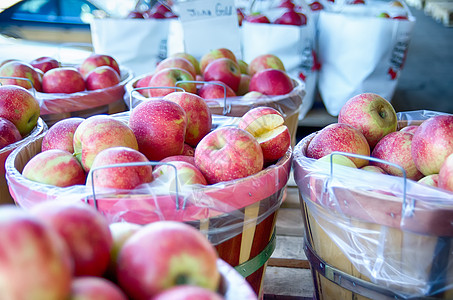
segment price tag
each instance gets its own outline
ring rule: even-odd
[[[241,56],[240,33],[234,0],[197,0],[191,1],[177,2],[176,7],[183,30],[185,52],[189,53],[199,58],[211,50],[221,48],[229,48],[239,59]]]

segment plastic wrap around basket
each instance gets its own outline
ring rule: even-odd
[[[219,293],[223,296],[225,300],[236,300],[240,299],[245,300],[257,300],[257,296],[251,287],[245,279],[231,266],[222,259],[217,259],[217,266],[221,275],[221,280],[220,284]]]
[[[399,177],[350,168],[338,165],[318,164],[316,160],[306,157],[306,149],[316,132],[299,141],[294,150],[293,167],[294,175],[301,197],[301,207],[305,225],[305,250],[311,265],[317,299],[400,299],[432,297],[444,299],[453,299],[453,193],[436,188],[423,185],[417,182]],[[404,120],[399,122],[399,127],[416,122]]]
[[[133,73],[130,69],[121,67],[121,80],[119,84],[108,88],[97,90],[80,92],[69,94],[57,94],[36,92],[36,97],[40,103],[41,116],[49,127],[60,120],[71,117],[81,117],[86,118],[93,115],[100,114],[112,114],[124,111],[126,107],[123,99],[125,91],[125,86],[133,77]]]
[[[2,176],[0,176],[0,204],[5,204],[9,203],[10,204],[15,203],[9,192],[7,181],[5,175],[5,163],[8,156],[12,151],[24,144],[34,139],[39,135],[47,131],[48,127],[46,123],[41,119],[43,118],[39,118],[36,127],[31,131],[29,135],[28,135],[21,140],[15,143],[9,145],[1,149],[0,150],[0,162],[2,170]]]
[[[285,119],[285,125],[289,128],[294,147],[296,139],[296,135],[299,119],[299,112],[301,108],[303,100],[306,94],[305,85],[302,81],[294,77],[291,77],[295,86],[292,91],[286,95],[272,96],[268,96],[258,99],[244,99],[244,97],[230,97],[226,99],[205,99],[213,115],[223,115],[237,117],[243,116],[246,112],[255,107],[262,106],[266,106],[271,107],[279,111]],[[128,82],[125,87],[126,91],[124,98],[126,105],[134,107],[143,101],[151,99],[142,95],[134,90],[138,81],[144,77],[151,75],[149,74],[144,74]],[[132,102],[131,99],[131,93],[132,95]]]

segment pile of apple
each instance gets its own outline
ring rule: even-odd
[[[331,124],[318,131],[308,145],[306,155],[312,158],[330,161],[355,168],[397,176],[404,175],[401,169],[389,164],[360,158],[339,155],[329,156],[333,151],[337,151],[373,157],[400,166],[404,171],[406,178],[446,190],[453,191],[453,115],[441,114],[422,121],[419,125],[406,126],[397,131],[397,117],[393,106],[385,99],[373,93],[363,93],[349,99],[342,108],[338,116],[338,123]]]
[[[178,86],[187,92],[199,95],[205,99],[215,99],[241,96],[245,99],[255,99],[269,95],[284,95],[290,93],[294,87],[293,81],[287,73],[282,62],[276,55],[270,54],[261,55],[253,59],[249,64],[242,60],[237,58],[231,50],[224,48],[210,50],[198,60],[191,54],[184,52],[174,54],[160,62],[152,73],[143,76],[137,80],[135,86],[144,97],[162,97],[174,91],[176,88],[161,88]],[[177,81],[186,81],[181,83]]]
[[[131,19],[169,19],[178,17],[172,10],[172,4],[170,1],[164,4],[157,0],[151,8],[146,7],[144,8],[138,7],[127,14],[126,18]]]
[[[237,11],[240,26],[242,22],[259,23],[286,25],[303,26],[307,24],[307,17],[300,5],[296,5],[293,0],[281,0],[275,7],[271,7],[264,12],[255,11],[249,14],[245,13],[244,9],[238,8]],[[273,16],[276,14],[275,19]]]
[[[86,91],[90,91],[102,89],[117,85],[121,80],[121,73],[118,63],[113,57],[103,54],[93,54],[88,57],[78,66],[63,66],[57,59],[50,57],[40,57],[29,62],[12,59],[4,61],[0,67],[0,83],[6,85],[17,85],[29,89],[33,89],[39,92],[48,93],[60,93],[69,94]],[[1,78],[2,77],[14,77],[19,79],[5,78]]]
[[[169,162],[178,170],[177,180],[182,187],[197,184],[205,185],[228,181],[254,175],[270,164],[274,163],[288,152],[291,142],[289,130],[284,124],[284,118],[277,110],[267,107],[257,107],[247,112],[239,121],[237,126],[224,126],[212,130],[212,118],[209,108],[204,99],[195,94],[187,92],[173,92],[158,99],[142,102],[131,111],[127,122],[109,115],[96,115],[85,119],[74,117],[58,121],[47,132],[42,141],[42,151],[29,160],[22,171],[23,176],[32,181],[60,187],[79,185],[94,185],[98,187],[130,190],[152,182],[159,182],[164,179],[175,180],[175,173],[173,167],[162,163]],[[141,165],[105,168],[105,166],[125,163],[133,163]],[[154,170],[151,162],[162,162]]]
[[[224,300],[221,283],[221,269],[218,264],[218,254],[214,247],[202,233],[190,225],[172,221],[158,221],[143,226],[125,222],[109,224],[104,216],[92,207],[82,203],[41,202],[28,211],[12,205],[0,206],[0,282],[2,299],[23,299],[46,300],[78,299],[91,300],[151,300],[199,299]]]
[[[37,125],[40,114],[40,108],[39,103],[33,95],[27,90],[19,86],[9,85],[0,86],[0,149],[17,142],[26,137]]]

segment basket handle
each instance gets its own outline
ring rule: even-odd
[[[157,87],[146,87],[134,88],[130,91],[129,96],[129,109],[132,110],[132,106],[133,92],[142,90],[151,89],[175,89],[175,93],[178,90],[183,91],[181,92],[185,91],[183,88],[175,86],[173,87],[167,86],[159,86]]]
[[[0,76],[0,79],[10,79],[21,80],[28,81],[30,83],[32,92],[33,92],[33,95],[36,99],[36,90],[32,82],[29,78],[20,77],[6,76]],[[0,82],[0,86],[4,85],[2,84],[4,83]]]

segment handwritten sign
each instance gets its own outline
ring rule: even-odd
[[[183,29],[184,51],[189,53],[199,58],[212,49],[223,48],[229,48],[239,59],[241,55],[240,34],[237,15],[234,0],[196,0],[192,1],[176,2],[176,9]]]

